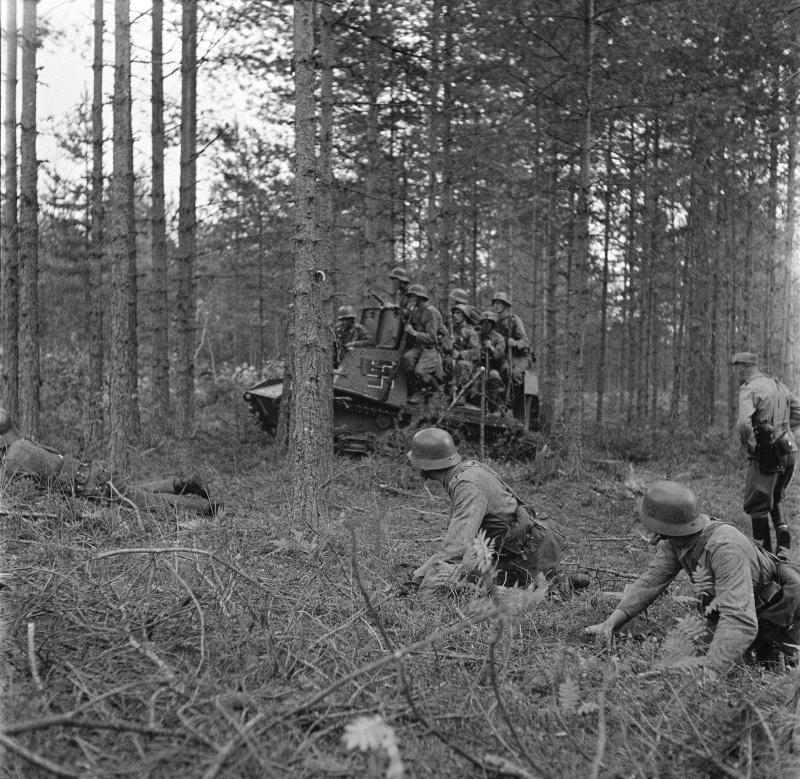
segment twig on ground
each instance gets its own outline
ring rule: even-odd
[[[636,580],[638,575],[613,569],[585,565],[578,563],[562,563],[560,567],[565,568],[575,568],[579,570],[601,573],[620,578],[631,580]]]
[[[18,755],[29,762],[57,776],[64,777],[71,779],[80,779],[81,774],[75,773],[29,750],[10,737],[0,731],[0,744],[10,751]]]
[[[166,561],[161,561],[163,565],[167,568],[186,591],[194,604],[198,614],[199,624],[199,643],[200,659],[195,672],[195,677],[199,676],[201,670],[206,658],[205,631],[205,616],[197,597],[187,582],[181,577],[176,568],[174,568]]]
[[[35,640],[35,622],[27,622],[27,642],[28,658],[31,675],[36,687],[40,693],[44,693],[44,686],[38,670],[38,662],[36,657]]]
[[[607,669],[604,675],[603,681],[598,698],[598,727],[596,752],[590,769],[589,779],[598,779],[600,769],[603,764],[603,759],[605,752],[607,739],[606,706],[606,700],[607,692],[610,680],[616,675],[616,669],[613,665],[614,669],[613,673]]]

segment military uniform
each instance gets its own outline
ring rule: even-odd
[[[754,538],[762,543],[767,550],[771,549],[769,525],[771,519],[776,532],[778,546],[788,547],[790,543],[789,531],[782,515],[781,505],[785,491],[792,478],[795,465],[797,446],[793,433],[800,423],[800,402],[784,384],[754,369],[753,374],[740,388],[737,430],[748,457],[743,508],[751,517]],[[783,448],[780,452],[767,442],[757,446],[756,432],[761,430],[770,439],[768,428],[772,430],[771,439],[782,439]]]
[[[477,333],[471,325],[465,322],[460,325],[453,325],[452,338],[453,342],[452,351],[448,357],[449,371],[453,381],[459,389],[467,384],[471,377],[480,353],[480,344]]]
[[[503,336],[510,351],[511,360],[509,367],[511,374],[511,378],[514,384],[519,384],[523,382],[525,373],[532,365],[532,349],[521,318],[507,308],[503,313],[499,314],[496,326],[497,331]]]
[[[424,387],[435,390],[443,377],[443,369],[439,346],[440,341],[446,331],[441,314],[437,308],[426,300],[420,300],[411,310],[408,324],[416,333],[407,335],[406,342],[412,345],[402,353],[401,367],[408,374],[412,376]]]
[[[540,573],[552,574],[560,558],[560,544],[552,529],[546,523],[533,519],[508,485],[488,466],[473,460],[464,460],[449,469],[443,482],[451,501],[449,524],[440,549],[415,571],[412,578],[424,588],[436,586],[436,580],[442,563],[461,563],[479,531],[483,530],[489,540],[494,542],[498,583],[510,585],[526,585]]]
[[[364,326],[359,323],[356,323],[354,319],[347,318],[339,321],[335,330],[335,366],[339,365],[343,359],[347,347],[357,345],[372,345],[372,339]]]
[[[800,641],[800,574],[795,567],[779,560],[755,544],[733,526],[711,518],[701,531],[685,540],[665,537],[658,543],[655,556],[641,577],[628,587],[617,608],[631,618],[643,611],[659,597],[683,569],[695,581],[702,579],[710,581],[710,590],[702,602],[713,604],[708,626],[713,634],[703,665],[718,673],[724,673],[751,648],[758,660],[773,660],[777,651],[793,653],[790,646]],[[781,597],[777,597],[776,587],[782,588]]]
[[[481,364],[486,366],[488,359],[488,369],[486,385],[488,402],[490,411],[500,410],[504,405],[504,399],[506,383],[509,379],[509,369],[506,351],[506,339],[494,328],[498,316],[492,312],[485,312],[482,316],[482,322],[492,322],[492,326],[482,327],[480,335],[481,355]]]
[[[205,515],[214,515],[223,505],[210,499],[204,483],[197,477],[186,479],[170,479],[138,485],[129,485],[127,481],[95,464],[81,462],[72,456],[62,454],[18,435],[15,429],[2,425],[7,419],[6,412],[0,408],[0,427],[4,427],[0,436],[0,456],[4,473],[9,477],[33,477],[49,489],[56,489],[70,496],[132,504],[138,509],[158,511],[182,509]]]

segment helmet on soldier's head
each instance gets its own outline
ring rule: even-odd
[[[489,311],[487,310],[482,313],[480,317],[480,322],[486,321],[490,321],[496,324],[498,321],[498,315],[493,311]]]
[[[457,451],[452,436],[447,431],[437,428],[427,428],[417,432],[412,439],[411,450],[406,454],[412,467],[425,471],[446,469],[459,463],[463,459]]]
[[[469,319],[469,310],[468,306],[462,303],[457,303],[451,307],[451,312],[458,311],[462,313],[465,319]]]
[[[348,305],[344,305],[339,308],[338,313],[338,319],[355,318],[356,315],[353,307]]]
[[[10,415],[6,409],[0,407],[0,448],[7,447],[22,437],[16,428]]]
[[[449,298],[454,301],[461,304],[468,305],[469,303],[469,298],[467,292],[463,289],[457,288],[452,290],[449,294]]]
[[[695,494],[687,487],[674,481],[663,480],[654,483],[646,490],[640,506],[640,513],[642,524],[646,529],[659,535],[677,537],[691,535],[701,530],[709,521],[708,516],[700,512]]]
[[[401,266],[396,266],[398,267],[393,268],[389,274],[389,278],[398,280],[399,281],[410,282],[410,277],[407,270]]]
[[[510,297],[507,293],[503,292],[495,292],[492,298],[492,304],[496,301],[500,301],[511,307],[512,305]]]
[[[409,295],[413,295],[419,298],[424,300],[428,300],[429,298],[428,292],[426,290],[421,284],[413,284],[407,289],[406,293]]]

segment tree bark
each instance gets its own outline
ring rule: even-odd
[[[22,48],[22,93],[20,167],[20,235],[19,254],[20,290],[19,313],[19,427],[22,435],[38,438],[39,426],[40,398],[39,394],[40,374],[38,290],[38,201],[36,144],[37,126],[36,106],[37,76],[36,65],[37,33],[37,0],[25,0],[23,7]]]
[[[187,436],[193,433],[195,410],[195,371],[194,354],[195,346],[196,290],[194,273],[196,258],[196,158],[197,20],[197,0],[182,0],[182,46],[181,77],[182,81],[180,178],[179,191],[179,241],[177,263],[178,288],[177,295],[177,326],[178,330],[176,372],[176,422],[178,435]]]
[[[294,345],[294,378],[292,395],[291,456],[293,497],[292,504],[292,520],[295,527],[316,526],[320,515],[317,497],[321,463],[320,452],[330,444],[331,429],[323,429],[321,405],[328,400],[323,397],[322,354],[318,341],[320,326],[320,288],[323,280],[318,268],[318,238],[316,228],[317,193],[315,147],[315,74],[312,0],[294,0],[295,128],[295,196],[296,224],[294,246],[295,275],[293,293],[295,322]]]
[[[111,271],[111,338],[110,361],[110,459],[114,471],[126,471],[132,434],[132,414],[130,346],[129,342],[132,336],[130,325],[130,303],[131,295],[129,230],[133,171],[131,166],[132,156],[129,151],[133,141],[131,133],[131,69],[130,0],[115,0],[115,67],[113,109],[113,172],[111,190],[111,224],[110,247]]]
[[[152,109],[151,128],[152,150],[152,220],[151,224],[152,264],[151,287],[152,367],[152,385],[155,427],[166,432],[169,428],[169,368],[167,246],[166,233],[164,160],[165,144],[163,76],[163,0],[154,0],[152,16]]]
[[[576,212],[576,235],[575,260],[570,277],[571,293],[567,332],[567,354],[566,359],[567,375],[565,399],[565,431],[568,466],[572,472],[580,472],[581,466],[583,435],[583,394],[584,384],[583,357],[585,326],[588,309],[588,273],[590,262],[590,204],[591,195],[590,180],[592,148],[593,77],[594,42],[594,0],[583,0],[584,32],[583,46],[584,64],[583,82],[585,98],[581,136],[579,185]]]
[[[18,45],[17,22],[17,0],[8,0],[6,11],[6,83],[4,124],[5,144],[5,194],[2,217],[2,267],[0,271],[0,286],[2,290],[2,321],[3,325],[2,344],[3,351],[2,372],[2,394],[5,407],[14,419],[19,418],[19,255],[17,132],[17,67]]]
[[[102,431],[104,380],[103,287],[104,261],[104,222],[105,218],[103,156],[104,143],[103,138],[103,43],[104,27],[103,0],[95,0],[94,13],[93,90],[91,113],[92,121],[92,177],[90,214],[89,293],[90,305],[89,328],[89,387],[93,420],[97,420]]]

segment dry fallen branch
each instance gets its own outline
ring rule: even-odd
[[[29,750],[10,737],[0,731],[0,744],[10,751],[18,755],[27,761],[59,777],[66,777],[70,779],[80,779],[81,774],[75,773]]]

